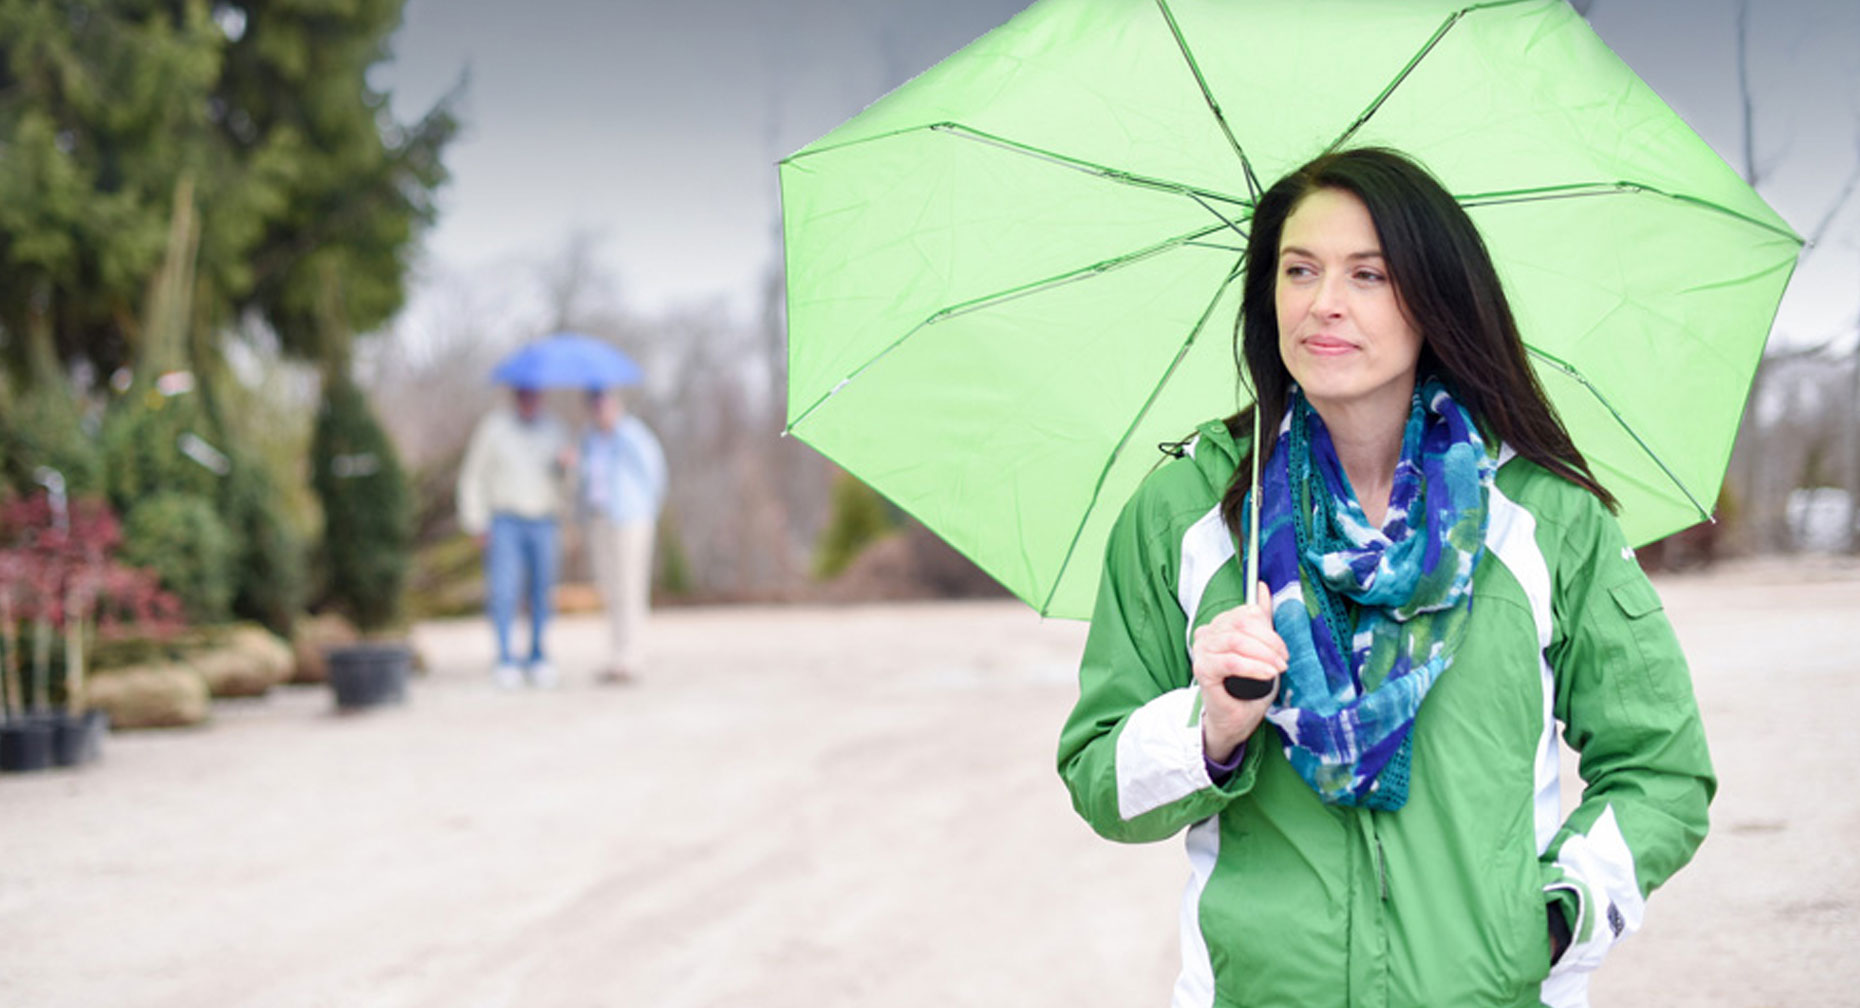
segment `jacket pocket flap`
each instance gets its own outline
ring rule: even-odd
[[[1623,613],[1630,618],[1638,618],[1660,610],[1663,606],[1657,592],[1650,583],[1644,580],[1632,580],[1610,588],[1610,594]]]

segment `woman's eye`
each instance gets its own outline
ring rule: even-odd
[[[1380,272],[1372,270],[1358,270],[1355,275],[1357,280],[1366,283],[1378,283],[1384,280],[1385,276]]]
[[[1302,264],[1289,264],[1284,269],[1284,273],[1287,277],[1296,278],[1303,278],[1313,275],[1313,271],[1309,266]]]

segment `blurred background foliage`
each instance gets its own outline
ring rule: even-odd
[[[0,491],[36,492],[55,469],[72,495],[103,494],[124,521],[127,556],[158,570],[195,620],[252,619],[283,633],[307,602],[319,601],[369,619],[396,611],[400,579],[383,574],[406,562],[405,480],[367,404],[349,379],[356,333],[375,332],[400,309],[418,237],[435,219],[434,193],[446,178],[442,155],[457,130],[453,92],[410,125],[394,121],[366,72],[388,57],[387,40],[400,23],[403,0],[213,3],[202,0],[119,0],[110,4],[0,0],[0,427]],[[329,450],[380,457],[363,505],[344,481],[309,480],[310,416],[330,420]],[[357,507],[387,507],[379,521],[358,519]],[[368,557],[368,571],[351,570],[350,553]]]

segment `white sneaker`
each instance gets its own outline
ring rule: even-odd
[[[546,661],[537,661],[531,663],[528,668],[528,674],[531,684],[539,688],[549,689],[558,686],[561,678],[553,665]]]
[[[522,669],[514,663],[506,662],[501,662],[494,667],[491,674],[493,684],[501,690],[514,690],[522,688],[524,684],[524,677]]]

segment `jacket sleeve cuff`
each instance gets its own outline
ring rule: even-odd
[[[1243,763],[1246,752],[1246,743],[1242,742],[1225,761],[1216,761],[1204,754],[1204,761],[1209,778],[1216,785],[1224,784]]]
[[[1193,687],[1183,687],[1160,695],[1130,714],[1117,739],[1115,759],[1119,815],[1126,822],[1213,786],[1205,759],[1199,717],[1199,690]]]
[[[1612,946],[1639,929],[1645,904],[1634,881],[1631,858],[1616,828],[1612,810],[1607,810],[1587,834],[1573,833],[1565,839],[1552,861],[1542,863],[1545,902],[1555,901],[1561,906],[1570,929],[1570,944],[1559,961],[1551,968],[1543,988],[1543,1003],[1554,1006],[1585,1004],[1588,978],[1602,963]]]
[[[1237,798],[1251,791],[1256,780],[1265,750],[1273,747],[1269,741],[1254,741],[1259,738],[1257,734],[1243,743],[1232,759],[1236,762],[1234,769],[1223,777],[1211,777],[1214,790],[1227,799]],[[1263,723],[1260,730],[1268,730]]]

